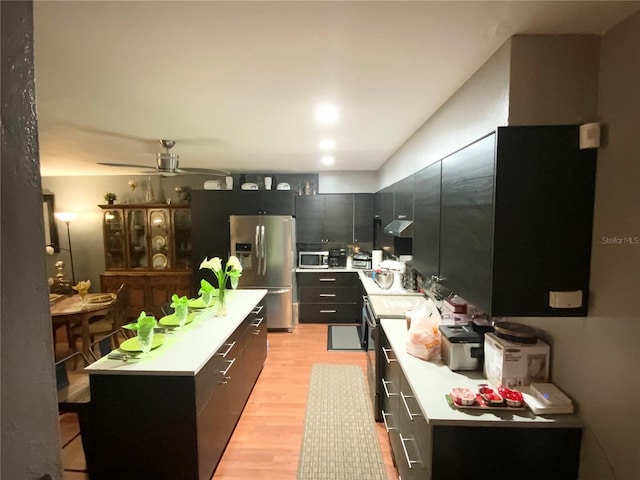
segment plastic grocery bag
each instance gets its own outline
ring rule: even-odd
[[[429,312],[425,305],[423,305],[407,313],[408,320],[410,320],[410,324],[408,332],[409,336],[407,343],[407,353],[427,361],[433,361],[440,358],[441,342],[441,335],[438,326],[440,315],[433,315],[433,312]]]

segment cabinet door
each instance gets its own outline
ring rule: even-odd
[[[145,270],[149,269],[148,254],[147,210],[143,209],[129,209],[125,210],[128,232],[127,241],[128,259],[127,264],[128,270]]]
[[[383,230],[394,218],[394,186],[389,186],[381,191],[381,226]],[[392,235],[382,232],[381,237],[381,248],[389,251],[393,251],[394,242],[394,238]]]
[[[261,191],[259,197],[259,205],[256,205],[257,209],[257,214],[278,215],[294,215],[294,192],[290,191]]]
[[[358,243],[369,243],[373,242],[373,227],[374,213],[373,194],[354,194],[354,215],[353,219],[354,227],[354,235],[353,242]]]
[[[414,215],[413,256],[414,268],[428,278],[439,273],[440,223],[441,162],[437,162],[415,173],[414,196]]]
[[[441,225],[440,256],[440,271],[441,283],[446,287],[485,311],[490,311],[492,237],[493,225],[493,209],[495,142],[495,134],[491,134],[442,160]]]
[[[353,241],[353,211],[354,207],[352,194],[330,194],[328,195],[323,195],[324,199],[324,230],[323,237],[326,241],[350,243]]]
[[[315,195],[311,196],[297,196],[295,200],[296,224],[296,243],[319,243],[323,241],[324,237],[324,217],[325,205],[324,196],[320,195]]]
[[[126,234],[124,221],[124,214],[123,210],[117,209],[103,210],[103,227],[105,258],[105,264],[106,270],[126,270]]]
[[[178,269],[191,270],[192,243],[191,234],[191,209],[177,209],[173,211],[174,248],[175,254],[174,267]]]
[[[413,219],[414,213],[414,207],[413,203],[414,197],[414,178],[413,175],[396,183],[395,189],[394,208],[394,219],[406,219],[410,220]]]
[[[162,208],[153,208],[149,210],[149,221],[148,225],[150,242],[150,268],[155,271],[165,271],[173,268],[171,263],[173,239],[171,234],[170,217],[169,210]]]

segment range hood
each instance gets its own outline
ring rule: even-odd
[[[384,232],[391,235],[404,238],[413,236],[413,220],[394,220],[384,228]]]

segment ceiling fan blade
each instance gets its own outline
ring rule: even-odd
[[[133,141],[147,144],[148,145],[156,145],[157,140],[148,138],[140,137],[134,135],[107,130],[89,126],[87,125],[81,125],[70,122],[61,122],[62,126],[92,134],[94,135],[107,136],[124,140]]]
[[[133,168],[149,170],[151,171],[152,169],[153,168],[148,165],[143,165],[127,164],[117,163],[101,162],[97,162],[98,165],[101,165],[113,167],[118,167]]]
[[[225,176],[230,174],[230,172],[226,170],[218,169],[193,168],[188,168],[182,167],[176,170],[177,173],[198,174],[204,174],[218,176]]]

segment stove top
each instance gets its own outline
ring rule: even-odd
[[[371,295],[367,298],[376,318],[405,318],[406,311],[411,311],[417,307],[427,303],[427,299],[420,295],[408,295],[404,294],[396,295],[391,294],[389,295]]]

